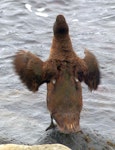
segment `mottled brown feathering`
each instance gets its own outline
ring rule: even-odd
[[[29,52],[28,51],[20,50],[15,56],[14,63],[13,61],[16,73],[20,76],[21,81],[26,85],[28,89],[34,92],[36,92],[41,84],[49,82],[53,75],[54,77],[56,73],[56,66],[54,66],[55,64],[51,61],[50,60],[45,62],[43,62],[40,58]]]
[[[18,52],[15,57],[14,62],[15,69],[17,73],[20,77],[20,79],[21,79],[23,83],[27,85],[28,89],[34,92],[38,90],[39,84],[40,86],[43,82],[42,78],[42,74],[43,62],[36,56],[29,52],[27,52],[22,50]]]
[[[100,74],[98,62],[96,58],[93,53],[92,53],[86,49],[85,52],[85,56],[84,60],[86,64],[88,69],[87,73],[84,77],[84,80],[85,82],[88,86],[91,91],[94,90],[96,90],[98,86],[100,83]]]
[[[50,51],[50,55],[47,61],[44,62],[38,57],[29,52],[24,51],[22,50],[17,53],[15,57],[14,62],[15,69],[17,73],[22,81],[28,88],[30,90],[34,92],[38,90],[39,86],[44,83],[47,83],[47,106],[50,112],[51,116],[51,123],[47,130],[56,127],[53,122],[53,118],[55,120],[60,131],[66,133],[71,133],[80,131],[80,122],[79,124],[80,117],[80,113],[82,109],[82,93],[81,82],[84,81],[88,86],[90,90],[96,90],[100,82],[100,74],[98,62],[96,58],[92,53],[85,49],[85,55],[84,59],[79,58],[73,49],[71,40],[69,34],[69,28],[67,23],[63,15],[58,15],[54,24],[53,29],[53,34],[54,34]]]

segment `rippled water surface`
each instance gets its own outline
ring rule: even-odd
[[[81,126],[83,127],[90,128],[92,131],[97,132],[108,139],[115,141],[115,0],[72,0],[68,1],[64,0],[45,0],[41,2],[37,0],[23,0],[19,1],[13,0],[0,0],[0,137],[11,137],[21,142],[30,143],[34,143],[37,139],[48,126],[50,122],[50,119],[48,111],[46,107],[46,85],[41,86],[38,92],[34,94],[26,89],[20,81],[13,69],[12,61],[15,54],[19,49],[26,49],[39,56],[42,60],[46,60],[48,58],[53,34],[52,29],[53,24],[57,15],[62,14],[65,16],[70,28],[70,33],[74,49],[80,57],[84,57],[84,48],[90,49],[97,57],[100,64],[101,72],[101,83],[97,91],[90,92],[85,84],[82,84],[83,90],[83,108],[81,116]]]

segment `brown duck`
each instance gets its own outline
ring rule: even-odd
[[[71,133],[80,131],[79,121],[80,119],[80,113],[82,109],[82,93],[81,82],[84,81],[88,86],[90,90],[96,90],[100,82],[100,73],[98,63],[95,56],[87,50],[85,50],[85,55],[84,59],[80,59],[74,51],[72,45],[71,40],[69,34],[69,29],[65,19],[63,15],[58,15],[54,24],[53,29],[54,36],[53,37],[50,53],[48,60],[44,62],[39,58],[33,54],[29,52],[22,50],[17,53],[15,57],[14,62],[15,69],[17,73],[22,81],[28,88],[30,90],[34,92],[38,90],[39,86],[44,83],[47,83],[47,107],[50,112],[51,116],[51,123],[47,130],[54,127],[53,119],[55,120],[60,131],[66,133]]]

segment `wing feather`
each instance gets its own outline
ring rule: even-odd
[[[43,62],[36,56],[29,52],[23,51],[25,50],[20,50],[15,56],[15,58],[13,62],[16,73],[20,76],[21,81],[28,87],[28,89],[34,92],[38,90],[38,87],[44,82],[42,78],[43,71],[42,67],[43,69]]]
[[[84,77],[84,81],[88,86],[91,91],[94,90],[96,90],[98,86],[100,83],[100,74],[99,65],[97,60],[93,53],[92,53],[86,49],[84,53],[85,53],[85,56],[83,60],[84,60],[87,66],[88,70]]]

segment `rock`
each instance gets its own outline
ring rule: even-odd
[[[23,145],[11,144],[8,144],[4,145],[0,145],[0,150],[70,150],[70,149],[63,145],[59,144],[52,144],[38,145],[31,146]]]
[[[52,146],[54,146],[54,144],[63,144],[60,146],[64,145],[71,149],[72,150],[115,150],[115,144],[114,140],[112,141],[101,135],[96,131],[84,128],[83,127],[82,132],[79,132],[75,134],[66,134],[62,133],[56,128],[54,129],[43,132],[41,136],[38,136],[38,140],[37,138],[36,141],[31,144],[24,141],[23,142],[14,138],[6,138],[0,137],[0,144],[3,144],[1,145],[0,146],[0,150],[9,150],[8,148],[12,147],[11,148],[10,150],[24,150],[21,148],[25,148],[25,150],[28,150],[29,147],[29,150],[37,150],[35,149],[37,145],[38,146],[37,149],[38,150],[39,146],[38,145],[43,145],[43,146],[47,144],[51,147]],[[58,147],[58,145],[55,148],[64,150],[63,149],[63,147],[61,148]],[[24,146],[22,145],[36,145],[36,146]],[[14,144],[16,145],[11,145]],[[47,150],[46,147],[45,149]]]
[[[83,129],[82,132],[74,133],[70,134],[66,134],[59,132],[60,131],[56,129],[54,130],[50,130],[43,135],[42,136],[37,142],[36,144],[50,144],[57,143],[62,144],[72,149],[73,150],[114,150],[114,146],[112,146],[109,144],[107,142],[104,137],[103,137],[97,133],[96,134],[94,130],[93,133],[91,130]]]

